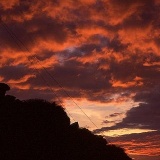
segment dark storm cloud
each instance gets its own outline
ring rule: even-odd
[[[51,1],[48,4],[44,1],[18,1],[20,2],[12,1],[13,5],[8,8],[4,1],[1,7],[2,18],[22,42],[30,49],[36,50],[36,53],[30,53],[29,56],[37,55],[37,57],[41,60],[43,65],[51,61],[51,65],[46,65],[49,72],[56,77],[57,81],[62,84],[65,89],[72,94],[73,90],[80,90],[84,94],[74,94],[78,96],[82,95],[86,97],[90,100],[111,101],[110,97],[106,97],[107,94],[115,93],[115,88],[120,88],[116,91],[130,89],[135,92],[147,87],[153,87],[159,80],[159,65],[155,66],[150,65],[153,63],[158,63],[159,59],[156,52],[158,47],[159,39],[156,33],[151,34],[151,31],[159,26],[159,22],[156,17],[157,10],[159,6],[156,1],[146,0],[148,1],[128,1],[130,0],[124,1],[111,0],[107,1],[91,2],[79,1],[75,8],[75,2]],[[5,28],[1,28],[1,38],[4,44],[0,49],[9,47],[14,50],[16,45],[12,39],[5,30]],[[34,87],[47,86],[41,80],[31,78],[22,83],[33,85]],[[53,88],[58,88],[57,84],[53,83],[51,78],[47,77],[42,68],[42,70],[37,73],[38,76],[44,76]],[[7,80],[13,74],[9,74],[6,68],[2,69],[1,75]],[[26,76],[27,68],[22,75],[17,68],[17,73],[11,78],[16,79]],[[58,47],[54,43],[62,45],[68,43],[64,48],[58,49],[61,51],[55,52]],[[56,58],[57,62],[52,64],[53,59],[52,58],[53,54]],[[8,61],[7,65],[12,64],[14,57]],[[135,42],[134,38],[134,33],[139,36]],[[145,46],[149,46],[149,50],[144,50]],[[8,53],[8,57],[4,60],[4,64],[10,55]],[[40,52],[37,48],[39,47],[43,49]],[[26,58],[21,63],[26,63]],[[143,66],[147,62],[149,66]],[[152,40],[156,41],[154,46]],[[138,40],[142,40],[140,45]],[[140,81],[142,85],[137,85]],[[146,31],[147,27],[151,28]],[[2,55],[6,55],[6,53],[2,53]],[[150,56],[151,52],[154,56]],[[14,66],[12,70],[16,70]]]
[[[123,114],[124,113],[112,113],[114,114],[110,114],[109,116],[106,116],[111,118],[119,116]]]
[[[59,65],[55,66],[55,67],[52,73],[57,79],[60,83],[63,83],[63,86],[67,87],[72,88],[72,87],[76,89],[76,88],[87,90],[101,90],[103,87],[104,89],[110,87],[110,85],[107,79],[103,78],[103,73],[101,72],[96,72],[97,69],[95,65],[89,65],[87,64],[82,66],[81,63],[79,63],[71,60],[69,61],[68,61],[61,66]],[[66,81],[63,81],[63,77],[67,78],[66,79]]]
[[[5,66],[2,68],[0,68],[0,75],[6,78],[4,79],[7,81],[11,79],[16,79],[14,80],[18,79],[17,80],[24,76],[29,72],[30,72],[27,67],[23,66],[24,65],[21,65],[17,66]]]
[[[154,103],[144,104],[140,104],[137,108],[133,108],[129,111],[128,111],[126,115],[127,117],[123,119],[122,125],[123,123],[124,125],[124,127],[133,128],[140,128],[147,129],[160,130],[159,124],[160,116],[159,118],[160,111],[160,107],[159,109],[160,102],[156,102]]]
[[[15,47],[19,50],[27,51],[26,50],[26,48],[31,49],[35,44],[36,46],[37,41],[43,40],[47,41],[49,40],[54,41],[58,43],[62,43],[66,40],[67,34],[67,33],[64,29],[65,26],[54,20],[46,16],[40,15],[42,16],[37,16],[33,18],[33,19],[23,23],[10,22],[12,23],[7,24],[10,31],[8,32],[12,32],[17,36],[14,36],[6,31],[3,30],[5,30],[5,26],[2,31],[2,28],[1,31],[1,35],[2,33],[1,39],[4,44],[9,46],[5,46],[7,47],[11,47],[13,50]],[[16,43],[20,44],[18,45],[18,47]],[[21,43],[22,41],[23,45]],[[18,41],[20,40],[21,42]]]
[[[160,101],[159,96],[160,98],[159,85],[150,91],[145,91],[141,93],[140,92],[134,97],[135,99],[135,101],[142,102],[136,107],[134,107],[127,111],[126,116],[127,117],[123,118],[122,122],[118,123],[115,125],[111,127],[105,127],[97,130],[94,132],[99,132],[107,130],[114,130],[122,128],[133,128],[133,129],[137,128],[141,129],[158,130],[159,132],[160,128],[159,122],[160,120]]]
[[[56,96],[51,90],[49,88],[44,90],[36,89],[33,90],[32,86],[31,88],[26,90],[27,89],[22,90],[24,89],[10,88],[12,89],[8,92],[6,93],[9,95],[13,95],[19,99],[22,100],[31,99],[31,97],[34,97],[36,99],[42,99],[50,101],[52,100],[53,101],[57,101],[55,102],[60,103],[59,99],[57,99],[57,96],[56,98],[57,93],[56,92]]]
[[[62,49],[61,53],[51,50],[54,48],[43,48],[44,50],[40,52],[32,53],[31,56],[37,54],[42,63],[46,60],[51,59],[52,55],[57,55],[59,58],[59,63],[64,64],[47,65],[48,70],[54,75],[61,84],[71,92],[73,88],[76,89],[87,90],[85,96],[90,92],[110,89],[115,84],[109,81],[113,78],[117,82],[123,83],[133,82],[136,76],[141,77],[144,84],[148,84],[152,81],[152,77],[154,77],[153,82],[158,82],[159,76],[159,66],[143,66],[147,58],[146,52],[138,47],[134,48],[133,46],[139,42],[132,41],[131,35],[125,35],[121,32],[131,30],[131,32],[137,31],[138,28],[144,28],[151,25],[153,28],[159,24],[156,16],[155,18],[157,6],[155,2],[150,0],[146,1],[125,1],[109,0],[111,1],[89,2],[79,1],[75,8],[75,2],[67,2],[49,1],[50,6],[44,1],[19,1],[19,3],[13,0],[13,4],[9,9],[4,3],[1,11],[2,17],[7,24],[22,42],[30,49],[33,47],[39,47],[39,44],[49,41],[55,42],[60,44],[64,44],[69,40],[76,41],[70,46]],[[5,28],[1,28],[1,37],[6,49],[8,45],[12,49],[17,48],[15,43],[5,30]],[[38,80],[33,81],[29,80],[32,85],[39,86],[46,86]],[[93,96],[88,96],[88,100],[99,99],[100,95]],[[115,22],[117,17],[121,17],[122,22],[111,23],[113,19]],[[108,69],[97,70],[103,66],[108,65]],[[74,46],[74,51],[70,51],[67,49]],[[156,45],[159,41],[159,39],[155,37]],[[134,88],[137,86],[131,85],[127,88]],[[115,14],[118,10],[121,16]],[[86,65],[84,59],[88,58]],[[66,59],[72,59],[72,60],[65,62]],[[56,87],[55,83],[50,86]],[[112,52],[111,54],[108,54],[108,50]],[[82,60],[77,61],[78,58],[82,58]],[[76,42],[77,38],[81,43]],[[129,36],[131,40],[126,40]],[[111,94],[111,89],[107,91]],[[87,3],[88,7],[84,7]],[[53,46],[52,42],[49,46]],[[43,71],[39,71],[42,75]],[[21,74],[17,77],[21,78]],[[107,49],[107,52],[102,51]],[[107,99],[102,96],[104,100]],[[158,58],[154,61],[157,62]],[[64,12],[60,12],[61,9]],[[94,58],[92,62],[92,57]]]
[[[118,80],[122,82],[127,85],[127,82],[132,82],[136,80],[136,77],[138,77],[141,79],[137,79],[137,84],[136,83],[132,86],[128,87],[132,90],[139,91],[149,87],[150,88],[151,86],[151,88],[155,85],[159,85],[160,74],[159,73],[159,56],[153,55],[154,54],[146,55],[145,56],[145,52],[143,57],[141,57],[138,55],[136,55],[130,56],[130,58],[117,63],[118,62],[113,59],[111,60],[110,65],[110,72],[115,80]],[[141,81],[143,84],[141,88],[138,85],[138,82],[139,81]],[[152,78],[153,77],[155,78]],[[113,84],[114,86],[114,83]]]
[[[42,15],[38,16],[37,16],[33,18],[31,22],[28,22],[28,27],[31,27],[31,35],[33,35],[33,38],[37,37],[47,40],[47,39],[54,40],[59,43],[63,43],[66,39],[67,33],[65,30],[65,25],[61,24],[57,21],[55,20],[57,19],[52,19],[49,17]],[[38,28],[36,31],[32,31],[32,27],[33,28],[39,27]]]

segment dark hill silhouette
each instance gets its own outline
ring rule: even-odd
[[[2,91],[3,95],[0,99],[0,145],[2,149],[0,151],[0,159],[3,160],[131,160],[124,151],[124,150],[114,145],[109,145],[103,137],[92,134],[90,131],[84,128],[79,128],[78,123],[70,124],[70,120],[63,108],[55,103],[51,103],[44,100],[35,99],[29,100],[21,101],[12,96],[5,95],[4,91]]]

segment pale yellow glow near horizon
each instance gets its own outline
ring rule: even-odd
[[[106,102],[102,103],[102,102],[91,101],[81,98],[83,99],[74,99],[74,102],[79,105],[77,106],[70,100],[65,100],[64,105],[64,106],[66,109],[66,111],[70,117],[72,124],[75,120],[76,121],[79,123],[80,127],[86,127],[90,130],[93,131],[91,130],[99,129],[105,127],[110,127],[114,125],[118,122],[122,121],[122,120],[125,116],[125,114],[129,109],[138,105],[139,104],[132,101],[134,100],[130,99],[127,101],[123,100],[125,101],[117,102],[116,100],[111,102]],[[97,127],[94,126],[90,121],[79,108],[80,106],[82,109],[87,115],[96,125]],[[115,113],[121,113],[121,114],[114,117],[110,117],[109,115],[111,115]],[[110,121],[110,123],[104,123],[105,119],[106,120]],[[114,97],[115,98],[116,98],[115,94]],[[72,118],[73,116],[74,120]]]
[[[142,133],[154,131],[156,130],[141,129],[137,129],[123,128],[124,129],[111,130],[102,132],[99,134],[97,135],[101,135],[103,132],[103,135],[111,137],[115,137],[131,134],[138,133]]]

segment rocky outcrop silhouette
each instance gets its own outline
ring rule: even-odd
[[[117,147],[114,145],[109,145],[105,139],[101,136],[94,135],[88,130],[84,128],[79,128],[78,123],[70,124],[70,120],[63,108],[55,103],[51,103],[44,100],[36,99],[27,100],[21,101],[12,96],[5,95],[4,90],[0,93],[2,98],[0,100],[0,144],[2,149],[0,151],[0,159],[5,160],[131,160],[122,148]]]
[[[3,83],[0,83],[0,98],[3,98],[5,96],[6,92],[6,91],[10,90],[10,88],[7,84]]]

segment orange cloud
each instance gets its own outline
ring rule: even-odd
[[[43,70],[45,68],[50,68],[50,67],[54,68],[54,65],[58,63],[58,58],[54,56],[47,58],[43,60],[39,60],[38,58],[34,57],[29,61],[28,66],[29,68],[34,69],[42,69]]]
[[[109,15],[109,23],[113,25],[116,25],[121,23],[133,14],[135,14],[137,11],[139,6],[143,5],[143,4],[135,2],[135,3],[127,1],[120,1],[116,0],[112,1],[110,0],[106,2],[106,7],[110,10],[108,11]]]
[[[100,59],[104,58],[104,54],[97,53],[96,50],[93,50],[91,54],[89,55],[88,55],[81,57],[77,58],[77,61],[84,63],[82,64],[89,63],[97,63],[99,60]]]
[[[3,81],[4,79],[4,77],[0,76],[0,81]]]
[[[0,65],[1,67],[8,66],[16,66],[21,64],[25,65],[26,63],[27,65],[28,59],[24,54],[23,52],[16,52],[12,51],[8,51],[6,52],[2,52],[1,65]]]
[[[35,78],[37,76],[33,75],[25,75],[25,76],[19,79],[14,80],[12,79],[7,82],[10,84],[14,83],[12,84],[18,84],[26,82],[31,78]]]
[[[99,51],[94,50],[88,54],[85,55],[81,57],[76,58],[78,59],[76,60],[83,63],[83,64],[87,63],[91,63],[91,64],[100,62],[100,60],[103,60],[107,63],[101,64],[100,63],[99,69],[101,68],[105,69],[103,68],[109,69],[111,64],[109,63],[112,63],[113,59],[118,63],[125,61],[130,59],[130,56],[128,55],[123,55],[123,54],[119,52],[115,52],[111,49],[106,48],[102,48],[102,51],[98,52]]]
[[[149,139],[148,137],[148,141],[150,142],[144,142],[128,141],[125,142],[119,141],[113,143],[122,147],[123,146],[128,154],[132,155],[132,156],[134,155],[145,156],[143,155],[148,156],[159,156],[160,152],[159,144],[159,140],[158,142],[155,142],[155,139]],[[160,138],[159,136],[158,138]]]
[[[149,67],[152,66],[160,66],[160,62],[146,62],[142,65],[145,66]]]
[[[112,85],[112,87],[119,87],[126,88],[138,86],[142,86],[143,84],[142,80],[144,80],[140,77],[137,77],[137,76],[132,80],[134,81],[131,81],[123,82],[119,80],[115,80],[113,77],[110,81],[110,82]]]
[[[15,88],[21,90],[28,90],[32,87],[31,86],[30,84],[19,84],[13,83],[12,86],[12,88]]]
[[[1,0],[0,4],[4,7],[2,8],[9,9],[11,8],[14,7],[14,5],[19,3],[19,0]]]

